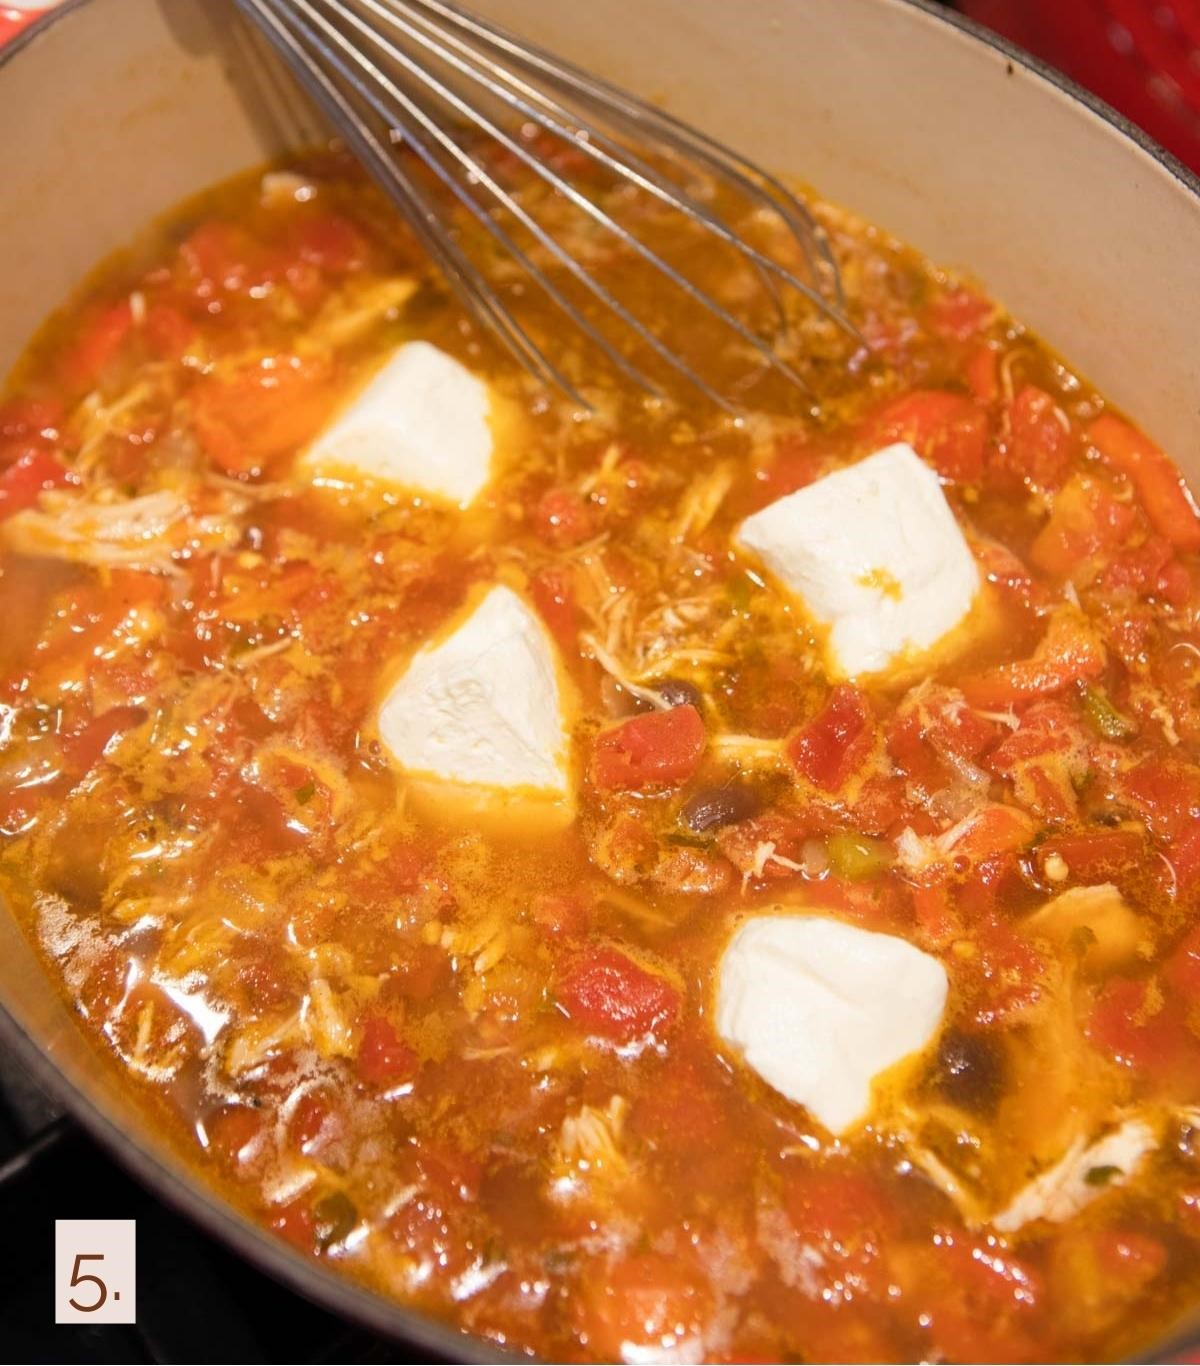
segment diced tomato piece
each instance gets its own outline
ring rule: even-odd
[[[976,558],[988,582],[996,587],[1010,599],[1030,611],[1042,611],[1051,604],[1051,595],[1046,587],[1035,580],[1031,571],[1015,553],[997,541],[977,541],[973,546]]]
[[[828,1284],[817,1289],[820,1296],[834,1291],[834,1285],[848,1279],[872,1293],[882,1293],[887,1283],[885,1255],[888,1240],[896,1231],[895,1221],[884,1194],[873,1176],[835,1161],[818,1168],[790,1161],[783,1169],[782,1202],[801,1245],[817,1253],[812,1266],[812,1276],[828,1278]]]
[[[41,442],[52,443],[58,439],[65,421],[65,412],[61,403],[56,400],[24,396],[11,399],[0,405],[0,442],[8,442],[26,438]]]
[[[950,883],[939,869],[936,879],[912,885],[911,894],[916,923],[927,944],[934,949],[946,948],[961,931],[961,923],[952,905]]]
[[[968,700],[977,707],[991,709],[1062,692],[1073,684],[1098,678],[1106,669],[1106,656],[1103,642],[1089,622],[1079,612],[1059,610],[1052,615],[1045,635],[1031,658],[997,666],[987,672],[962,681],[960,685]]]
[[[705,748],[705,727],[695,706],[687,705],[636,716],[597,736],[590,769],[592,782],[601,790],[631,790],[646,791],[681,785],[694,775]]]
[[[777,441],[772,457],[766,465],[756,471],[755,482],[747,511],[754,512],[786,495],[810,484],[819,477],[827,453],[823,446],[815,442],[805,433],[785,435]]]
[[[235,1168],[253,1157],[266,1132],[267,1119],[263,1111],[246,1105],[225,1105],[205,1117],[203,1125],[209,1151],[231,1167]]]
[[[1194,926],[1184,936],[1164,963],[1163,978],[1183,1000],[1190,1004],[1200,1000],[1200,926]]]
[[[307,1196],[301,1196],[278,1209],[270,1218],[269,1227],[283,1239],[302,1252],[313,1253],[316,1247],[315,1219]]]
[[[1117,792],[1139,812],[1153,836],[1169,842],[1177,839],[1189,832],[1200,817],[1200,768],[1177,760],[1151,755],[1117,779]]]
[[[247,1000],[253,1003],[255,1009],[281,1006],[289,1000],[294,1002],[301,989],[296,973],[289,964],[281,962],[264,947],[254,952],[239,956],[236,964],[235,979]]]
[[[407,1043],[403,1041],[391,1023],[381,1016],[371,1016],[364,1024],[357,1054],[357,1066],[360,1077],[368,1083],[379,1086],[393,1086],[412,1080],[418,1069],[417,1055]]]
[[[1057,701],[1037,701],[1022,714],[1018,729],[1009,735],[987,755],[986,765],[993,773],[1012,782],[1014,794],[1019,803],[1046,820],[1065,820],[1072,818],[1076,811],[1075,782],[1086,776],[1089,762],[1088,743],[1079,720],[1069,706]]]
[[[1186,1032],[1180,1012],[1145,980],[1113,977],[1104,987],[1098,997],[1085,1031],[1089,1039],[1116,1062],[1126,1067],[1156,1075],[1175,1072],[1186,1057]]]
[[[1150,536],[1139,546],[1124,550],[1114,556],[1099,578],[1100,585],[1104,590],[1114,592],[1128,591],[1141,594],[1153,589],[1157,582],[1160,571],[1173,556],[1173,548],[1162,537]]]
[[[630,1119],[632,1127],[666,1153],[688,1150],[706,1150],[719,1156],[722,1138],[728,1138],[730,1117],[719,1082],[721,1066],[710,1050],[682,1045],[672,1048],[670,1055],[638,1097]]]
[[[653,1359],[661,1353],[664,1341],[677,1345],[698,1360],[715,1306],[711,1285],[692,1259],[650,1251],[635,1251],[623,1256],[609,1255],[587,1266],[580,1280],[580,1291],[573,1301],[574,1327],[589,1354],[606,1361]]]
[[[1195,594],[1195,581],[1187,566],[1176,560],[1169,560],[1159,571],[1154,584],[1154,595],[1167,604],[1176,607],[1187,606]]]
[[[367,244],[358,228],[349,219],[337,214],[326,213],[307,216],[295,227],[289,237],[288,246],[298,259],[323,271],[338,275],[349,273],[362,267],[366,260]]]
[[[478,1200],[484,1173],[481,1163],[468,1153],[454,1146],[427,1141],[423,1149],[415,1154],[416,1165],[426,1185],[442,1199],[452,1199],[469,1204]]]
[[[941,751],[972,760],[978,760],[995,738],[999,729],[997,723],[980,715],[965,704],[960,705],[952,695],[936,711],[929,731],[932,741]]]
[[[1161,1241],[1136,1230],[1108,1229],[1095,1233],[1098,1258],[1101,1268],[1122,1283],[1126,1293],[1136,1293],[1158,1276],[1165,1267],[1167,1260],[1167,1251]]]
[[[115,737],[141,724],[146,718],[147,712],[139,706],[118,706],[89,721],[73,735],[63,736],[60,742],[65,757],[76,774],[82,775],[90,771]]]
[[[590,509],[586,501],[571,489],[551,488],[541,496],[534,513],[534,527],[538,535],[551,545],[565,549],[587,541],[594,533],[594,525]]]
[[[310,834],[293,820],[289,802],[288,807],[273,793],[264,787],[236,780],[230,787],[228,798],[230,813],[228,827],[223,834],[240,856],[252,860],[263,861],[295,852],[297,845]]]
[[[793,878],[799,868],[805,841],[815,835],[830,833],[841,827],[826,807],[815,805],[802,811],[774,808],[759,815],[722,828],[717,832],[717,841],[723,853],[741,873],[769,880]],[[763,851],[770,845],[771,857],[763,859]]]
[[[966,365],[965,376],[967,384],[975,401],[983,406],[995,403],[1000,395],[999,370],[1000,349],[993,344],[983,344],[974,351]]]
[[[308,1155],[315,1154],[342,1135],[344,1127],[333,1102],[333,1096],[327,1088],[317,1091],[308,1091],[300,1098],[290,1116],[287,1127],[288,1139],[298,1152]]]
[[[981,1025],[989,1025],[1013,1016],[1039,1000],[1045,963],[1034,947],[997,914],[989,913],[971,918],[966,933],[975,950],[974,957],[953,963],[973,1008],[975,1022]]]
[[[1128,423],[1106,412],[1095,420],[1087,430],[1086,437],[1106,462],[1126,475],[1134,484],[1151,524],[1179,550],[1192,552],[1200,550],[1200,512],[1190,491],[1178,469],[1162,450]]]
[[[997,855],[1024,849],[1032,842],[1038,827],[1031,817],[1016,807],[995,803],[988,803],[980,806],[942,836],[940,842],[950,860],[965,859],[972,863],[980,863]]]
[[[834,688],[824,709],[790,741],[787,750],[791,762],[808,781],[828,792],[837,792],[863,764],[871,751],[875,736],[874,716],[865,694],[851,684],[839,684]]]
[[[957,690],[922,687],[902,702],[891,722],[887,740],[889,755],[909,778],[924,785],[928,792],[946,785],[956,768],[955,760],[975,763],[998,736],[999,727],[970,708]]]
[[[1015,768],[1024,762],[1065,753],[1084,744],[1085,738],[1079,718],[1070,706],[1056,700],[1033,702],[1020,717],[1017,729],[1009,733],[991,751],[987,758],[987,767],[1000,776],[1011,777]]]
[[[589,922],[588,907],[582,896],[568,892],[541,895],[535,898],[530,909],[533,920],[554,938],[568,939],[580,936],[586,932]]]
[[[154,303],[148,307],[142,329],[152,349],[163,359],[177,360],[186,352],[197,336],[197,327],[180,309],[164,303]]]
[[[531,580],[530,589],[534,604],[549,630],[560,643],[574,645],[578,630],[578,614],[569,571],[564,566],[548,565],[536,571]]]
[[[1105,641],[1119,660],[1130,670],[1136,674],[1144,668],[1153,640],[1159,630],[1155,615],[1150,608],[1124,602],[1112,610],[1102,604],[1095,616],[1096,623],[1102,630]]]
[[[889,755],[899,769],[910,781],[923,787],[927,793],[947,785],[948,775],[937,750],[933,745],[921,718],[916,710],[902,710],[894,717],[887,736],[887,747]]]
[[[179,250],[184,269],[201,295],[211,293],[215,289],[235,294],[264,279],[262,251],[245,230],[217,220],[210,220],[196,227],[181,244]]]
[[[733,873],[728,860],[707,850],[683,846],[675,846],[657,856],[650,876],[655,889],[669,895],[692,896],[717,896],[724,892],[733,880]]]
[[[406,1000],[417,1001],[429,1001],[448,986],[452,975],[451,963],[446,954],[433,946],[417,945],[410,948],[406,958],[397,965],[394,976],[396,992]]]
[[[556,998],[567,1017],[588,1031],[620,1044],[627,1044],[652,1033],[660,1033],[673,1023],[679,1008],[679,994],[661,975],[645,970],[624,954],[614,949],[600,948],[579,959],[559,981]]]
[[[1067,415],[1049,393],[1034,385],[1025,385],[1017,393],[1008,408],[1008,436],[998,447],[989,469],[1002,486],[1018,487],[1026,482],[1040,489],[1057,489],[1066,476],[1075,450],[1076,438]]]
[[[477,1187],[464,1181],[454,1153],[446,1153],[446,1163],[435,1159],[423,1148],[401,1154],[401,1177],[414,1191],[382,1225],[389,1239],[417,1264],[437,1268],[437,1276],[456,1280],[478,1264],[478,1249],[496,1234],[493,1226],[481,1216],[475,1205]]]
[[[963,483],[977,483],[983,472],[988,423],[986,415],[968,396],[937,390],[917,390],[890,403],[869,422],[865,436],[873,446],[882,446],[892,442],[905,441],[945,479]]]
[[[886,773],[868,768],[861,781],[848,792],[829,794],[836,799],[825,809],[824,815],[819,814],[825,802],[816,795],[807,817],[812,825],[823,824],[836,833],[850,827],[856,834],[871,837],[882,836],[898,822],[909,823],[919,810],[908,793],[905,779],[898,773]]]
[[[1070,881],[1090,885],[1119,880],[1137,872],[1144,864],[1147,857],[1146,839],[1142,831],[1125,829],[1103,829],[1053,835],[1037,848],[1037,863],[1043,874],[1048,860],[1058,859],[1068,867]]]
[[[624,809],[617,812],[614,819],[602,828],[592,845],[592,859],[607,875],[620,884],[635,883],[647,876],[656,867],[660,853],[658,842],[644,811]]]
[[[1173,606],[1185,606],[1192,596],[1192,580],[1187,568],[1174,557],[1174,549],[1166,539],[1158,536],[1151,536],[1141,545],[1115,555],[1100,577],[1100,587],[1111,592],[1128,591],[1144,597],[1156,597]]]
[[[805,1242],[816,1248],[828,1248],[832,1244],[878,1241],[894,1226],[889,1204],[877,1181],[868,1173],[836,1162],[823,1167],[809,1167],[790,1161],[785,1167],[784,1203],[794,1228]]]
[[[132,310],[127,299],[98,313],[82,331],[62,358],[61,373],[66,384],[74,390],[91,389],[115,356],[133,327]]]
[[[1188,898],[1200,884],[1200,824],[1193,824],[1173,843],[1167,856],[1170,867],[1168,889],[1175,898]],[[1198,996],[1200,996],[1200,983],[1198,983]]]
[[[297,449],[318,431],[334,403],[330,367],[319,360],[283,355],[247,368],[230,377],[213,376],[200,379],[189,394],[194,429],[207,454],[221,469],[231,474],[259,472]]]
[[[967,341],[988,326],[997,313],[996,305],[975,291],[961,286],[955,286],[939,294],[935,300],[930,311],[932,325],[935,331],[946,337],[959,341]]]
[[[1073,1220],[1063,1225],[1051,1244],[1049,1267],[1055,1283],[1057,1313],[1068,1335],[1097,1331],[1098,1325],[1113,1325],[1144,1304],[1149,1285],[1163,1270],[1167,1261],[1166,1249],[1156,1237],[1128,1227],[1088,1226],[1087,1221]]]
[[[0,520],[34,504],[43,491],[76,482],[76,477],[51,455],[40,449],[34,449],[21,456],[0,475]]]
[[[1096,556],[1103,556],[1124,544],[1137,520],[1136,510],[1116,497],[1112,490],[1098,480],[1088,475],[1076,475],[1059,490],[1054,500],[1049,519],[1033,542],[1029,556],[1037,568],[1061,578],[1068,578]]]
[[[1038,1360],[1041,1353],[1030,1317],[1037,1308],[1041,1293],[1040,1279],[1035,1269],[993,1238],[969,1234],[964,1230],[942,1227],[934,1231],[930,1256],[916,1260],[912,1271],[921,1276],[920,1291],[929,1296],[928,1329],[935,1350],[925,1354],[950,1361],[1011,1362]]]

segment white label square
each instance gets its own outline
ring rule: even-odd
[[[136,1320],[136,1279],[135,1220],[55,1220],[55,1270],[54,1287],[56,1323],[133,1324]]]

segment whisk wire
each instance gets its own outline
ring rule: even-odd
[[[325,0],[326,7],[349,23],[384,54],[437,95],[455,114],[473,118],[476,125],[553,187],[585,215],[600,224],[754,348],[766,362],[799,386],[804,382],[764,340],[629,231],[598,209],[589,199],[505,131],[363,21],[339,0]],[[483,186],[582,285],[638,335],[659,357],[726,411],[734,408],[673,350],[666,346],[650,327],[610,293],[493,177],[484,164],[472,157],[393,82],[379,74],[377,83],[450,155],[462,165],[474,183]],[[368,66],[365,57],[331,26],[329,35],[361,65]],[[311,14],[312,6],[305,0],[296,0],[296,4]],[[537,270],[535,279],[545,289],[545,275]],[[372,0],[359,0],[370,9],[378,9]],[[362,89],[361,93],[375,105],[377,99]]]
[[[370,172],[409,219],[414,232],[473,315],[501,341],[518,362],[530,370],[542,383],[558,387],[576,402],[587,407],[585,400],[497,299],[475,266],[447,235],[429,226],[440,221],[438,212],[319,66],[314,65],[286,25],[278,23],[272,7],[280,0],[236,0],[243,10],[252,13],[310,95],[319,103]]]
[[[594,222],[611,233],[660,272],[684,293],[710,312],[759,353],[768,364],[802,388],[805,382],[785,363],[772,346],[750,330],[706,291],[702,290],[636,236],[604,212],[574,186],[521,143],[434,78],[393,45],[385,43],[338,0],[326,0],[332,10],[338,12],[373,41],[388,57],[401,63],[459,114],[472,113],[478,126]],[[359,0],[360,4],[419,41],[412,28],[375,0]],[[513,201],[497,188],[495,180],[471,158],[477,179],[512,211]],[[659,348],[649,332],[638,326],[638,333],[679,370],[678,357]],[[447,54],[445,58],[466,76],[477,77],[470,67]],[[695,384],[696,374],[680,369]]]
[[[471,33],[478,41],[501,52],[518,67],[535,71],[557,88],[568,90],[609,115],[620,114],[625,125],[642,139],[649,131],[662,145],[702,161],[710,171],[785,220],[811,265],[819,255],[836,297],[837,311],[846,307],[841,278],[826,237],[805,205],[776,177],[717,140],[659,108],[547,51],[445,0],[399,0],[404,6],[431,12],[461,30]],[[845,321],[838,313],[833,320]],[[811,301],[821,304],[820,295]]]
[[[725,410],[733,411],[732,406],[678,355],[670,350],[652,330],[589,274],[480,164],[466,154],[453,138],[385,76],[377,76],[384,92],[399,103],[407,116],[426,131],[449,155],[460,162],[476,182],[483,185],[573,277],[648,344],[663,360]],[[576,307],[554,288],[545,273],[530,263],[530,275],[587,335],[599,341],[608,356],[615,358],[622,370],[651,394],[662,396],[657,386],[607,342]],[[364,85],[333,52],[326,53],[329,61],[380,115],[393,114],[377,92]],[[410,147],[440,179],[443,169],[421,139],[399,120]],[[312,15],[330,37],[358,63],[366,65],[364,57],[346,39],[317,15]],[[297,7],[313,14],[308,0],[293,0]],[[342,9],[336,0],[327,0],[331,8]]]
[[[401,141],[566,318],[626,376],[659,398],[663,390],[558,285],[496,219],[497,208],[522,228],[553,262],[671,369],[728,413],[740,410],[602,283],[500,182],[485,160],[454,137],[450,128],[483,135],[543,182],[562,201],[635,255],[752,349],[770,368],[804,390],[807,383],[777,350],[788,319],[777,286],[790,286],[855,339],[862,340],[844,314],[840,276],[826,240],[804,205],[776,180],[705,134],[443,0],[236,0],[240,8],[264,33],[400,210],[470,312],[542,383],[555,385],[583,407],[587,402],[512,312],[451,231],[444,212],[394,152]],[[773,345],[586,194],[521,135],[514,135],[437,72],[453,74],[496,104],[578,149],[607,172],[681,214],[740,254],[760,279],[782,325]],[[741,237],[718,214],[578,109],[580,105],[678,166],[691,164],[782,220],[801,247],[813,284]],[[367,113],[382,121],[382,140]]]
[[[507,106],[567,142],[617,176],[623,178],[671,208],[684,210],[703,228],[746,257],[756,267],[793,288],[825,312],[830,307],[820,292],[779,262],[756,250],[694,196],[687,194],[648,163],[636,151],[615,141],[592,121],[567,108],[499,64],[489,60],[453,34],[442,34],[423,16],[414,12],[409,18],[424,30],[421,35],[406,27],[406,31],[427,50],[454,66]],[[392,22],[399,7],[394,0],[361,0],[373,10],[387,9]],[[800,239],[801,249],[812,269],[813,261],[806,240]],[[463,61],[454,61],[447,51],[451,47]],[[769,278],[763,284],[773,290]]]

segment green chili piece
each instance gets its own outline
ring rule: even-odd
[[[837,876],[853,881],[863,881],[881,876],[893,863],[893,852],[890,845],[884,841],[857,834],[837,834],[828,839],[827,850],[830,870]]]
[[[1084,689],[1083,700],[1083,708],[1085,716],[1095,729],[1108,740],[1118,741],[1128,739],[1133,733],[1134,727],[1114,706],[1101,690],[1089,687]]]

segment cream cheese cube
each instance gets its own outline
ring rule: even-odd
[[[869,1114],[873,1079],[904,1058],[925,1048],[939,1031],[949,983],[939,961],[898,937],[862,929],[825,916],[797,913],[759,915],[745,921],[730,940],[719,966],[715,1023],[718,1034],[760,1077],[790,1100],[802,1105],[833,1134],[841,1134]]]
[[[302,456],[300,464],[316,475],[335,479],[348,476],[403,486],[466,507],[475,499],[490,479],[493,452],[492,403],[487,386],[453,358],[424,341],[404,343]]]
[[[503,586],[493,588],[463,622],[444,640],[418,652],[379,708],[378,726],[384,745],[406,770],[451,782],[500,789],[528,789],[559,798],[568,792],[568,736],[563,716],[554,645],[538,618],[514,592]]]
[[[776,501],[744,521],[735,536],[740,545],[755,555],[799,599],[817,622],[829,628],[829,665],[832,672],[849,677],[882,671],[906,653],[932,647],[968,614],[981,584],[976,564],[933,471],[905,444],[899,442]]]

